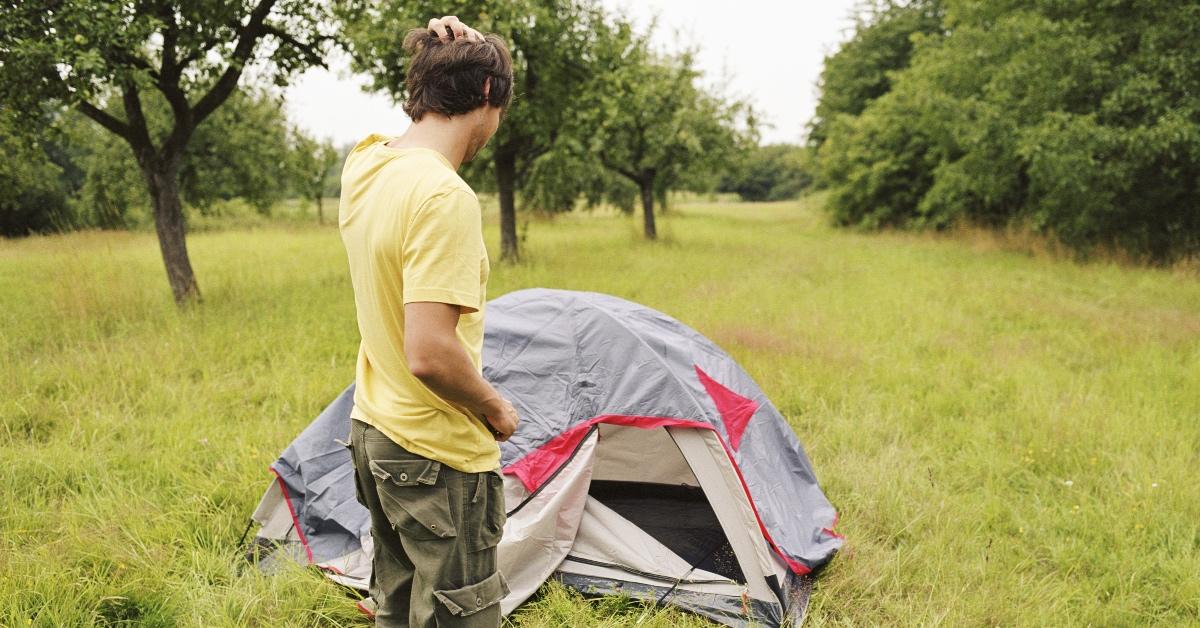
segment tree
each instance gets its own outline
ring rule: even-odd
[[[289,192],[288,159],[279,158],[290,154],[286,120],[281,101],[266,91],[252,90],[236,92],[204,125],[198,127],[183,156],[180,168],[180,191],[182,200],[202,213],[208,213],[216,201],[240,197],[263,213]],[[64,188],[70,200],[72,221],[58,226],[95,227],[110,229],[134,227],[143,217],[133,209],[150,208],[151,202],[137,164],[126,142],[75,110],[61,110],[43,132],[44,137],[39,143],[54,164],[62,169]],[[151,128],[167,126],[171,113],[165,102],[149,99],[144,113]]]
[[[857,116],[874,100],[891,90],[892,74],[908,66],[914,50],[914,35],[934,35],[941,32],[944,12],[941,0],[915,0],[908,2],[893,0],[875,0],[860,3],[857,9],[856,27],[851,39],[840,46],[836,52],[825,59],[819,82],[820,97],[813,118],[810,122],[808,138],[811,146],[820,148],[828,134],[828,126],[839,115]]]
[[[1188,47],[1200,38],[1200,4],[1178,0],[1149,3],[1133,12],[1122,4],[1100,3],[1082,12],[1050,0],[1013,0],[1003,3],[947,0],[942,35],[913,38],[915,47],[908,67],[890,75],[890,91],[865,105],[861,114],[836,116],[820,154],[822,173],[834,188],[829,205],[840,223],[861,226],[941,227],[959,220],[996,228],[1011,225],[1044,232],[1084,254],[1098,247],[1118,248],[1155,263],[1200,253],[1200,57]]]
[[[45,103],[64,103],[78,110],[127,143],[134,156],[151,199],[161,254],[176,302],[182,304],[199,298],[199,290],[187,251],[179,179],[184,153],[196,130],[234,94],[247,68],[256,68],[262,79],[284,85],[295,72],[323,63],[324,50],[333,39],[333,24],[327,4],[297,0],[173,0],[102,2],[83,0],[56,0],[50,3],[6,2],[0,5],[0,50],[5,58],[0,68],[0,100],[18,111],[39,111]],[[163,99],[171,112],[167,127],[157,128],[146,119],[147,99]]]
[[[746,151],[736,165],[722,180],[720,191],[734,192],[746,201],[773,201],[794,198],[812,183],[811,152],[803,147],[785,144],[755,147]]]
[[[323,209],[323,200],[328,191],[330,174],[341,159],[331,141],[318,141],[297,128],[292,130],[292,156],[291,163],[292,177],[295,186],[302,196],[315,202],[319,224],[324,224]]]
[[[585,89],[595,101],[594,105],[576,109],[574,122],[579,126],[578,136],[589,138],[585,148],[606,168],[637,186],[642,206],[644,235],[649,240],[657,237],[654,209],[655,196],[664,197],[667,190],[679,187],[700,187],[712,180],[701,175],[717,170],[740,147],[745,147],[753,129],[738,129],[739,118],[749,110],[743,103],[726,101],[697,87],[699,72],[693,68],[692,55],[663,56],[650,53],[643,38],[635,37],[626,29],[624,41],[615,40],[607,68],[595,76]]]
[[[244,89],[234,94],[203,126],[198,128],[185,153],[180,171],[181,192],[185,200],[205,213],[216,201],[241,198],[263,215],[269,215],[272,206],[291,192],[291,140],[288,122],[281,98],[265,90]]]
[[[603,14],[593,0],[512,0],[503,2],[406,0],[386,0],[349,14],[347,20],[357,66],[374,76],[374,87],[402,100],[407,66],[400,43],[407,28],[424,26],[431,14],[451,13],[478,30],[497,34],[509,44],[514,63],[514,99],[495,137],[474,165],[467,167],[468,178],[478,178],[486,173],[493,176],[500,203],[502,259],[514,259],[519,256],[516,222],[516,191],[526,181],[538,159],[552,150],[563,126],[565,113],[588,103],[578,97],[590,73],[596,40],[606,35]]]

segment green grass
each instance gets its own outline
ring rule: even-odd
[[[1100,263],[1082,265],[1002,250],[978,238],[951,239],[901,234],[867,235],[828,229],[811,201],[756,205],[688,202],[662,219],[663,242],[639,240],[637,219],[597,212],[536,221],[529,227],[524,263],[493,266],[491,296],[530,286],[596,290],[630,298],[674,315],[728,349],[757,380],[796,429],[840,518],[848,546],[818,578],[809,625],[1193,625],[1200,622],[1200,497],[1194,480],[1200,457],[1200,282],[1191,274]],[[173,305],[151,233],[83,233],[0,243],[0,626],[137,622],[148,625],[327,625],[362,623],[344,591],[304,568],[269,577],[244,568],[234,553],[238,536],[268,481],[267,465],[352,377],[357,340],[352,297],[337,231],[294,220],[196,232],[188,241],[205,302],[181,313]],[[551,587],[513,618],[518,626],[703,624],[690,616],[616,600],[584,601],[559,587]],[[494,213],[488,212],[488,242],[497,242]]]

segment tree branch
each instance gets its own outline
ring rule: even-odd
[[[516,168],[516,179],[523,180],[534,162],[540,157],[550,151],[550,145],[541,145],[529,149],[521,154],[520,166]]]
[[[216,38],[207,42],[203,45],[193,50],[190,54],[186,55],[179,60],[178,66],[181,71],[200,59],[220,43]]]
[[[191,107],[186,94],[180,85],[184,64],[179,63],[177,46],[179,29],[174,10],[168,3],[158,6],[158,17],[164,22],[161,72],[156,79],[156,85],[171,107],[174,119],[172,131],[162,148],[161,156],[170,160],[181,153],[191,135],[194,125]]]
[[[139,93],[136,86],[131,80],[125,84],[123,91],[123,102],[130,133],[126,139],[134,149],[140,163],[153,156],[153,143],[149,133],[141,103]]]
[[[265,33],[276,37],[282,41],[289,44],[301,52],[311,64],[327,69],[327,65],[319,50],[314,43],[309,43],[301,42],[285,31],[270,24],[264,24],[263,29]]]
[[[132,134],[130,127],[125,123],[86,101],[80,101],[77,106],[79,111],[99,124],[106,129],[130,142]]]
[[[169,81],[173,78],[177,79],[181,72],[176,56],[177,54],[176,46],[178,39],[179,31],[173,8],[169,5],[165,4],[159,7],[159,16],[167,26],[163,32],[163,40],[161,74],[162,80]]]
[[[151,65],[151,63],[141,56],[135,51],[117,48],[109,51],[107,56],[110,61],[120,65],[128,65],[144,71],[156,81],[160,79],[160,74],[158,70]]]
[[[176,111],[175,120],[172,130],[164,144],[161,152],[162,156],[169,159],[181,154],[196,127],[190,110],[181,112]]]
[[[246,64],[252,55],[260,37],[264,34],[264,22],[273,7],[275,0],[261,0],[251,13],[247,22],[241,29],[238,40],[227,67],[211,89],[197,103],[193,110],[193,123],[198,125],[230,96],[235,89]]]
[[[629,179],[635,183],[641,183],[639,176],[634,172],[618,166],[609,160],[607,153],[602,151],[599,154],[600,161],[605,167],[622,175]]]

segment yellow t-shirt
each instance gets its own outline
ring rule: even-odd
[[[384,145],[390,138],[372,134],[350,151],[343,170],[339,218],[340,233],[348,255],[361,338],[356,371],[357,387],[351,416],[370,424],[407,450],[465,472],[483,472],[499,467],[498,444],[483,423],[466,409],[440,398],[410,372],[404,352],[404,304],[412,302],[438,302],[457,305],[462,309],[456,335],[477,369],[481,369],[484,313],[489,262],[482,235],[481,212],[476,195],[438,151],[422,148],[395,149]]]

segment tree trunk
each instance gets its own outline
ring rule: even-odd
[[[653,210],[653,178],[644,178],[639,183],[641,193],[644,216],[644,232],[646,239],[655,240],[657,236],[655,221]]]
[[[143,174],[147,181],[152,198],[156,230],[165,267],[174,298],[179,306],[200,300],[200,294],[189,259],[185,237],[185,225],[178,187],[178,165],[172,160],[167,163],[153,163],[143,167]]]
[[[323,194],[318,194],[315,198],[316,203],[318,212],[318,221],[319,225],[324,225],[323,214]]]
[[[516,227],[514,192],[515,184],[515,154],[510,151],[500,151],[496,152],[495,163],[496,180],[499,198],[500,212],[501,247],[501,259],[507,261],[515,261],[519,258],[519,254]]]

